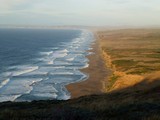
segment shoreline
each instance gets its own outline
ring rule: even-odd
[[[82,72],[89,75],[89,78],[87,80],[78,82],[76,83],[72,83],[68,85],[66,85],[66,89],[70,92],[71,97],[70,99],[76,98],[87,95],[97,94],[101,94],[105,92],[103,89],[103,84],[106,77],[108,76],[109,72],[106,67],[105,65],[105,61],[103,59],[101,55],[102,55],[101,50],[99,44],[99,40],[96,36],[96,33],[93,32],[95,39],[95,41],[93,45],[92,46],[93,49],[89,51],[95,53],[88,56],[86,56],[89,60],[89,67],[79,70]]]

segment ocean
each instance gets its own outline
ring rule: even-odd
[[[55,29],[36,29],[14,28],[10,29],[4,28],[0,30],[0,102],[9,101],[22,101],[45,100],[68,100],[71,96],[69,92],[65,87],[68,84],[80,81],[85,80],[90,76],[80,71],[80,70],[89,66],[88,61],[89,61],[86,56],[92,54],[89,50],[92,50],[91,46],[94,42],[94,38],[92,32],[87,30]]]

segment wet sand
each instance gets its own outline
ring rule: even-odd
[[[99,41],[100,40],[96,39],[95,44],[91,47],[94,49],[90,51],[95,53],[86,57],[89,59],[89,67],[81,70],[84,74],[85,73],[89,75],[89,78],[87,80],[76,83],[73,83],[66,86],[71,95],[71,99],[73,98],[77,98],[81,96],[89,95],[94,94],[99,94],[103,93],[103,82],[105,79],[108,73],[108,70],[106,69],[104,61],[101,56],[101,53],[99,45]]]

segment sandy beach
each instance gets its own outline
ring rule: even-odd
[[[66,86],[66,87],[70,93],[71,94],[71,98],[77,98],[81,96],[89,95],[94,94],[99,94],[103,93],[103,83],[107,75],[108,73],[109,75],[109,70],[106,69],[104,61],[102,58],[100,49],[99,44],[99,40],[95,37],[96,40],[94,45],[92,46],[93,50],[91,50],[91,52],[95,53],[86,57],[89,59],[89,67],[81,70],[84,73],[89,75],[89,78],[87,80],[76,83],[73,83]]]

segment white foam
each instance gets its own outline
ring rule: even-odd
[[[49,72],[37,70],[29,73],[24,74],[27,76],[28,75],[47,75],[48,73]]]
[[[11,81],[8,86],[4,89],[1,91],[3,91],[1,95],[0,96],[0,102],[9,101],[14,101],[19,97],[24,94],[29,94],[33,89],[33,85],[38,82],[42,81],[44,79],[39,78],[41,79],[37,78],[39,79],[31,79],[27,78],[29,79],[19,79],[11,80]]]
[[[35,96],[40,97],[55,98],[57,97],[57,94],[55,93],[36,93]]]
[[[73,75],[75,73],[71,72],[56,72],[52,73],[49,74],[53,75]]]
[[[9,83],[8,83],[6,88],[1,90],[4,92],[1,94],[6,95],[19,95],[27,93],[28,93],[34,88],[32,88],[34,84],[43,80],[42,78],[32,78],[34,79],[28,78],[12,78]]]
[[[48,51],[50,52],[40,52],[40,54],[45,55],[49,55],[53,53],[53,51]]]
[[[82,67],[85,68],[89,67],[89,64],[87,63]]]
[[[63,66],[67,65],[71,65],[72,64],[66,61],[57,61],[59,60],[55,61],[55,63],[53,64],[61,66],[62,65]]]
[[[53,60],[51,61],[49,61],[48,64],[54,64]]]
[[[93,48],[88,48],[88,50],[93,50]]]
[[[60,54],[59,57],[64,57],[68,54],[66,53],[62,53],[64,54]]]
[[[2,82],[0,85],[0,89],[1,88],[7,84],[10,80],[9,78],[3,81]]]
[[[52,48],[52,50],[56,50],[60,48],[57,47],[53,47],[55,48]]]
[[[55,67],[52,67],[56,69],[65,68],[65,66],[59,66]]]
[[[16,99],[20,96],[22,95],[0,95],[0,102],[10,101],[14,102],[12,101],[16,101],[14,100]]]
[[[53,58],[58,58],[65,57],[67,54],[67,52],[61,51],[56,51],[52,53],[51,56]]]
[[[30,86],[34,85],[34,84],[43,80],[44,79],[35,79],[34,81],[33,79],[29,85]]]
[[[72,57],[74,58],[69,58],[65,60],[69,61],[72,61],[76,58]]]
[[[58,51],[64,53],[69,52],[67,49],[63,49],[65,50]]]
[[[14,95],[11,100],[12,102],[16,100],[17,98],[21,96],[22,95]]]
[[[62,100],[66,100],[70,99],[71,96],[69,95],[64,94],[64,95],[57,99]]]
[[[17,76],[27,73],[37,70],[39,67],[37,66],[33,67],[29,67],[23,68],[19,70],[15,71],[11,73],[13,77],[14,76]]]
[[[32,80],[27,86],[27,84],[24,86],[29,88],[27,92],[25,92],[29,94],[33,89],[33,87],[32,86],[36,83],[42,81],[44,79],[38,79],[36,80]]]

